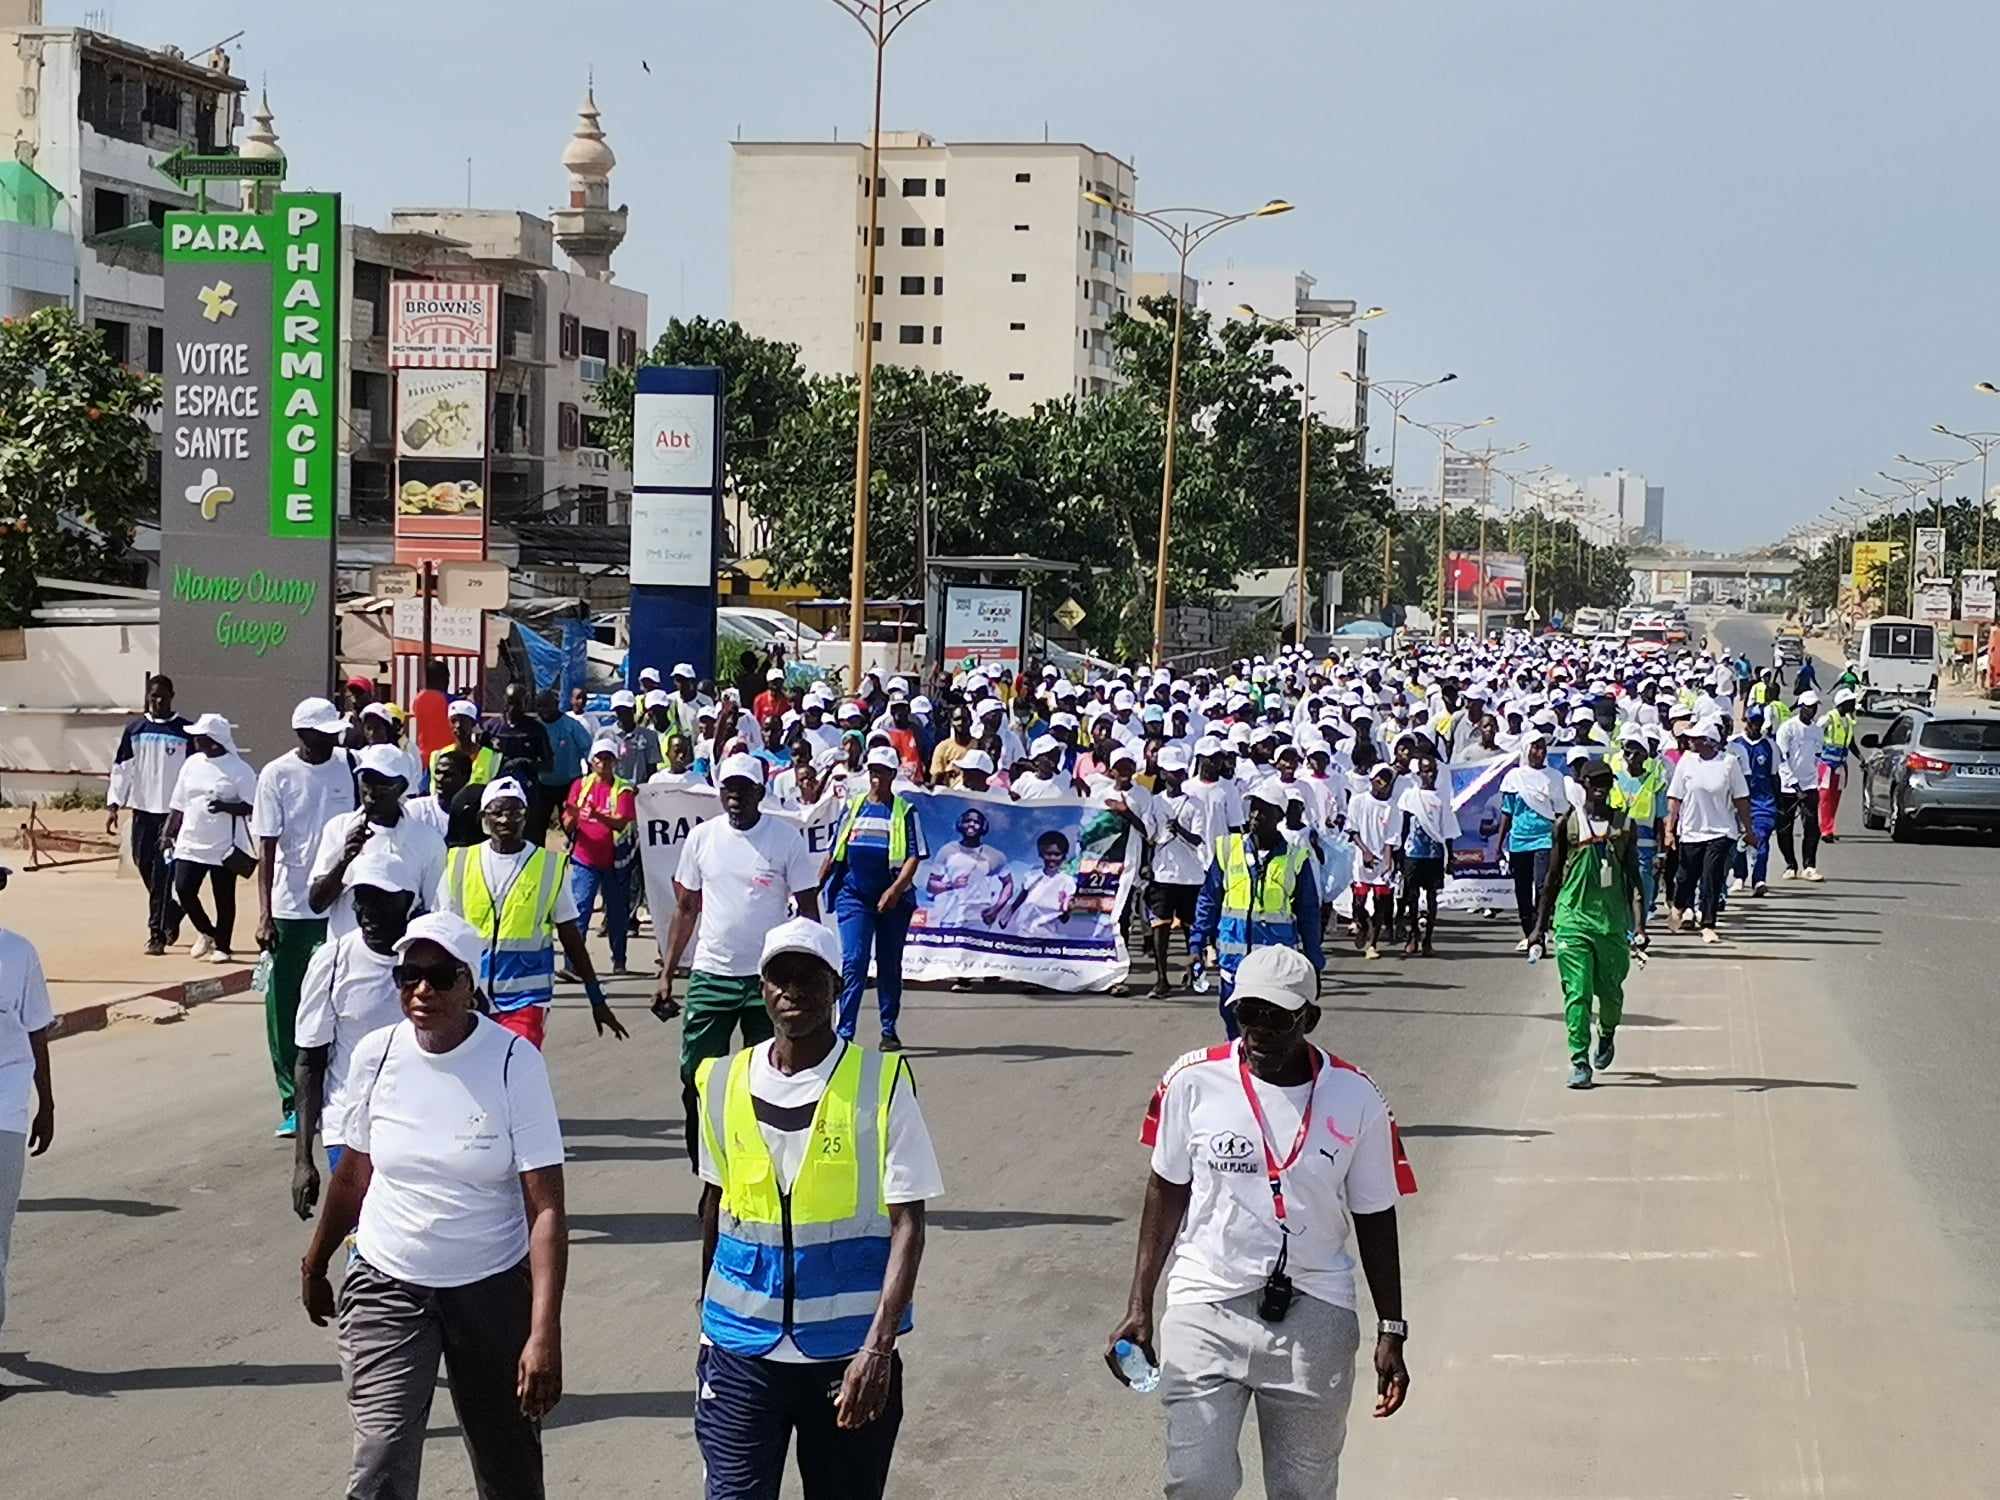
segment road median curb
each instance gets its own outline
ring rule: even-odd
[[[244,965],[214,974],[124,992],[59,1013],[50,1031],[53,1040],[105,1030],[116,1022],[138,1021],[163,1024],[179,1021],[195,1006],[250,990],[254,969]]]

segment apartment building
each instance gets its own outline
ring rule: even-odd
[[[988,387],[999,409],[1021,415],[1041,401],[1109,392],[1118,380],[1105,327],[1133,301],[1133,221],[1127,212],[1086,201],[1089,192],[1122,206],[1133,202],[1137,178],[1128,162],[1078,143],[947,143],[911,131],[883,135],[879,176],[868,181],[868,142],[736,142],[732,148],[731,215],[732,316],[751,333],[798,344],[804,366],[815,374],[850,375],[858,369],[864,305],[869,199],[877,197],[875,315],[870,330],[877,362],[956,374]]]
[[[507,209],[415,208],[393,210],[386,230],[347,225],[343,231],[343,372],[351,400],[342,449],[342,514],[365,520],[388,520],[394,460],[391,372],[387,357],[389,283],[398,280],[490,281],[501,287],[501,359],[493,381],[491,465],[495,515],[518,518],[538,513],[579,526],[628,525],[632,473],[612,457],[601,432],[607,415],[597,395],[609,369],[635,366],[647,341],[647,294],[611,281],[610,260],[625,232],[627,210],[605,204],[614,157],[605,143],[595,99],[587,94],[562,161],[571,181],[571,204],[547,217]],[[557,265],[558,249],[569,260],[568,269]]]
[[[167,212],[196,207],[195,195],[178,190],[153,164],[179,148],[206,154],[230,150],[243,117],[244,81],[230,74],[230,57],[219,48],[197,62],[173,46],[147,47],[88,28],[43,25],[43,0],[0,0],[0,158],[28,168],[56,194],[47,225],[31,225],[67,239],[73,274],[62,297],[122,361],[156,374],[164,370],[162,229]],[[37,245],[37,303],[51,298],[47,241]],[[237,184],[217,182],[208,188],[211,205],[235,208],[241,201]]]
[[[1232,263],[1200,280],[1200,305],[1215,323],[1244,316],[1238,309],[1247,306],[1263,317],[1292,323],[1308,331],[1355,316],[1360,305],[1352,298],[1327,298],[1316,295],[1317,278],[1306,272],[1266,267],[1240,267]],[[1323,335],[1311,356],[1312,398],[1314,412],[1334,427],[1356,430],[1365,439],[1368,422],[1367,331],[1357,325]],[[1305,379],[1307,356],[1302,344],[1290,340],[1273,345],[1274,358],[1297,382]]]

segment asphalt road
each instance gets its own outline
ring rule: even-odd
[[[2000,1386],[1997,1037],[1989,1006],[1996,848],[1973,839],[1894,847],[1851,820],[1818,888],[1786,884],[1731,911],[1720,950],[1669,937],[1631,985],[1618,1069],[1590,1094],[1566,1092],[1554,973],[1515,959],[1506,923],[1450,918],[1437,960],[1364,964],[1338,952],[1320,1040],[1372,1072],[1397,1110],[1422,1187],[1402,1210],[1414,1385],[1408,1410],[1385,1424],[1356,1411],[1346,1493],[1416,1500],[1593,1497],[1980,1495],[1992,1493],[1991,1393]],[[332,1341],[293,1301],[304,1233],[286,1206],[288,1147],[274,1141],[258,1010],[223,1001],[172,1027],[115,1030],[58,1045],[59,1143],[29,1170],[0,1357],[6,1473],[39,1500],[338,1492],[349,1442]],[[935,1209],[908,1357],[908,1410],[890,1493],[900,1497],[1126,1497],[1158,1492],[1160,1413],[1109,1380],[1098,1354],[1125,1292],[1146,1160],[1134,1137],[1150,1087],[1174,1056],[1219,1035],[1210,1002],[980,993],[915,996],[904,1020],[950,1193]],[[699,1496],[691,1420],[697,1252],[669,1029],[652,1022],[627,986],[628,1044],[594,1041],[580,1006],[558,1011],[549,1053],[571,1149],[572,1271],[565,1326],[567,1393],[547,1436],[553,1494]],[[447,1396],[433,1410],[425,1495],[471,1493]]]

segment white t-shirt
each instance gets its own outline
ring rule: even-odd
[[[448,836],[450,814],[448,808],[441,805],[434,794],[430,795],[405,797],[404,806],[405,815],[435,830],[442,840]]]
[[[1226,1044],[1186,1054],[1167,1072],[1149,1108],[1140,1139],[1152,1148],[1151,1169],[1164,1181],[1193,1188],[1168,1266],[1166,1306],[1220,1302],[1261,1289],[1281,1247],[1260,1127],[1244,1095],[1234,1045]],[[1386,1211],[1417,1186],[1402,1153],[1386,1101],[1367,1075],[1322,1053],[1323,1063],[1315,1083],[1284,1088],[1252,1079],[1278,1161],[1290,1152],[1310,1096],[1311,1132],[1292,1167],[1281,1175],[1290,1237],[1286,1270],[1299,1292],[1343,1308],[1355,1308],[1354,1259],[1346,1252],[1346,1215]]]
[[[182,813],[182,823],[174,845],[175,859],[210,866],[220,866],[232,848],[254,853],[246,817],[210,811],[210,801],[254,803],[257,787],[256,774],[240,756],[232,753],[219,756],[189,754],[182,765],[170,803],[170,810]]]
[[[798,827],[773,817],[761,816],[749,830],[737,830],[724,814],[701,822],[684,839],[674,881],[688,891],[701,893],[702,912],[691,970],[721,976],[746,977],[758,973],[764,934],[789,918],[792,894],[817,888],[821,860],[812,854]]]
[[[329,941],[355,930],[351,888],[364,884],[415,892],[418,908],[426,908],[445,877],[446,848],[442,834],[426,822],[405,812],[393,826],[373,825],[371,836],[344,873],[341,892],[327,912]],[[347,835],[368,816],[358,807],[327,822],[310,874],[309,883],[331,873],[341,860]]]
[[[1060,771],[1046,778],[1031,770],[1012,780],[1011,789],[1014,799],[1023,802],[1076,801],[1071,775]]]
[[[1184,783],[1184,793],[1200,810],[1198,828],[1211,861],[1216,842],[1232,830],[1247,827],[1247,810],[1241,788],[1233,781],[1206,782],[1191,778]]]
[[[770,1153],[781,1189],[789,1192],[804,1159],[816,1107],[850,1043],[840,1041],[817,1066],[787,1076],[770,1064],[771,1041],[753,1047],[749,1081],[753,1100],[770,1108],[758,1110],[760,1132]],[[890,1205],[924,1201],[942,1196],[944,1187],[933,1144],[917,1098],[913,1077],[907,1059],[893,1059],[897,1072],[890,1103],[883,1196]],[[810,1363],[788,1336],[762,1358],[785,1363]],[[721,1186],[704,1133],[700,1134],[698,1165],[702,1180]],[[713,1086],[720,1086],[729,1061],[719,1063]]]
[[[346,1120],[346,1086],[355,1049],[368,1034],[403,1021],[399,990],[391,974],[397,959],[371,950],[358,931],[320,945],[310,958],[301,983],[295,1038],[298,1048],[330,1047],[323,1092],[321,1123],[325,1145],[343,1146]]]
[[[1353,880],[1358,884],[1381,885],[1393,881],[1395,865],[1391,851],[1401,845],[1402,816],[1392,789],[1392,797],[1380,800],[1371,793],[1349,802],[1347,826],[1357,851]]]
[[[1824,741],[1825,725],[1817,718],[1810,724],[1794,715],[1779,726],[1775,738],[1776,761],[1781,791],[1797,793],[1817,786],[1819,756]]]
[[[1208,805],[1188,796],[1184,790],[1180,793],[1156,792],[1149,813],[1148,835],[1152,844],[1151,865],[1156,883],[1200,886],[1213,855],[1214,843],[1204,838]],[[1194,837],[1191,843],[1177,828]]]
[[[368,1264],[397,1279],[430,1288],[462,1286],[510,1269],[528,1255],[529,1236],[519,1177],[527,1171],[563,1164],[564,1152],[559,1121],[541,1051],[484,1016],[476,1016],[471,1036],[447,1053],[425,1053],[408,1021],[368,1034],[357,1047],[350,1064],[351,1089],[344,1134],[348,1148],[367,1153],[374,1169],[357,1228],[357,1249]]]
[[[0,1131],[26,1134],[32,1118],[34,1064],[30,1034],[50,1026],[54,1019],[48,988],[37,951],[25,936],[0,928]]]
[[[317,919],[308,898],[311,871],[323,829],[333,817],[353,810],[357,804],[354,775],[347,752],[335,750],[327,762],[317,765],[307,764],[295,750],[269,762],[258,776],[250,827],[253,838],[276,840],[276,858],[271,869],[273,918],[299,920]]]
[[[1681,802],[1677,836],[1686,841],[1704,841],[1722,837],[1736,838],[1740,831],[1733,803],[1749,796],[1747,778],[1740,758],[1724,751],[1707,760],[1692,752],[1681,757],[1668,788],[1668,796]]]
[[[1043,937],[1086,936],[1089,922],[1070,923],[1064,920],[1077,893],[1077,880],[1073,874],[1061,869],[1052,874],[1041,868],[1020,878],[1018,904],[1010,902],[1010,912],[1001,919],[1017,935]]]
[[[1004,882],[1009,872],[1009,861],[1003,851],[989,844],[969,846],[959,840],[942,846],[931,861],[931,873],[924,878],[927,887],[931,879],[939,879],[944,888],[930,896],[930,922],[941,927],[985,926],[985,911],[1001,900]]]

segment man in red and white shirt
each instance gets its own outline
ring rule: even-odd
[[[1395,1203],[1417,1188],[1385,1099],[1366,1074],[1307,1041],[1319,1018],[1316,972],[1291,948],[1261,947],[1244,956],[1232,994],[1241,1041],[1187,1054],[1167,1072],[1148,1110],[1140,1138],[1153,1153],[1129,1305],[1107,1344],[1107,1362],[1120,1377],[1115,1345],[1127,1340],[1161,1368],[1160,1389],[1167,1412],[1167,1497],[1232,1496],[1241,1485],[1240,1434],[1250,1400],[1256,1402],[1268,1495],[1276,1500],[1333,1500],[1360,1342],[1353,1258],[1346,1247],[1346,1219],[1351,1213],[1359,1259],[1379,1321],[1374,1356],[1380,1418],[1400,1409],[1408,1388]],[[1163,1272],[1168,1284],[1156,1355],[1153,1340],[1153,1298]]]

